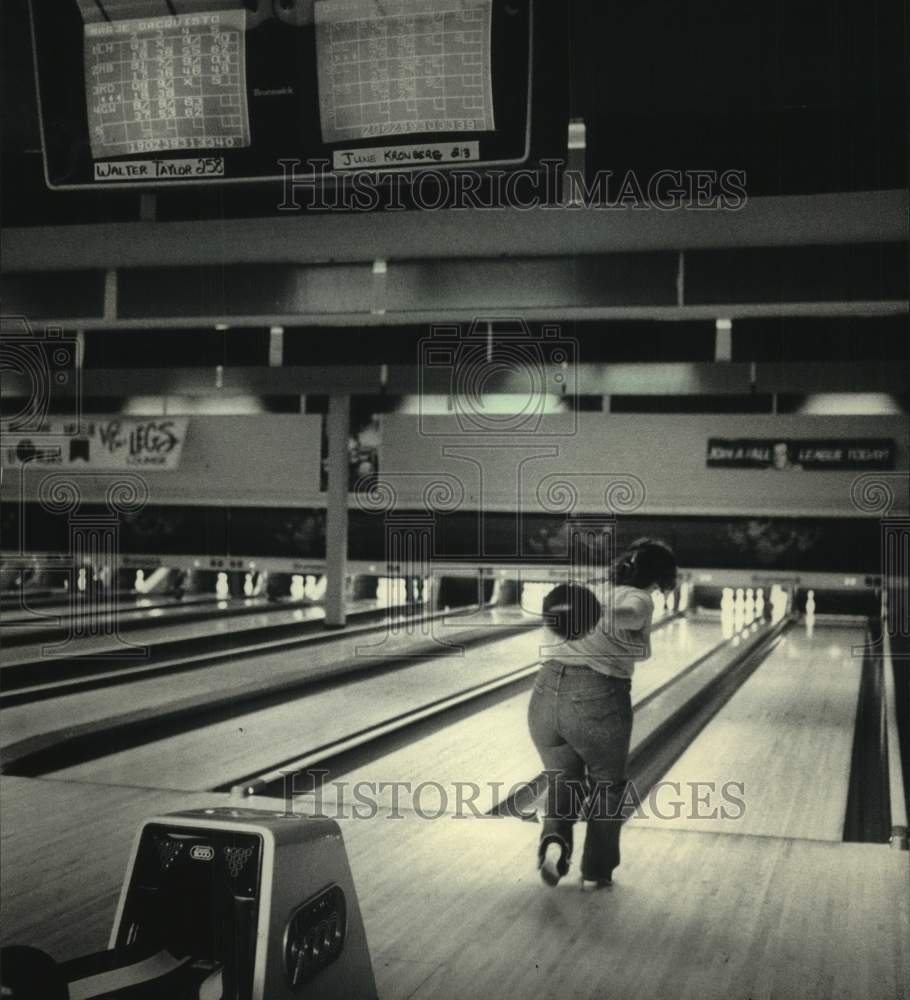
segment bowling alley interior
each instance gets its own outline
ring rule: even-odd
[[[443,1000],[516,996],[541,1000],[910,1000],[910,501],[908,8],[900,1],[639,0],[3,0],[0,316],[0,990],[8,1000]]]

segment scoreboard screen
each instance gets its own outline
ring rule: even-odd
[[[415,3],[400,3],[390,12],[386,4],[380,17],[373,0],[326,0],[316,5],[316,29],[322,138],[329,143],[414,133],[495,131],[490,43],[492,4],[487,0],[474,0],[454,9],[443,9],[431,0]]]
[[[251,142],[245,80],[245,13],[239,10],[162,18],[109,21],[85,25],[84,50],[87,112],[91,151],[94,159],[132,154],[192,149],[218,149],[248,147]]]
[[[408,170],[525,164],[563,147],[537,149],[533,140],[558,133],[562,108],[553,113],[550,81],[565,70],[567,55],[562,4],[540,0],[168,0],[30,0],[34,52],[47,183],[60,189],[265,181],[282,178],[287,160],[300,164],[296,171]]]

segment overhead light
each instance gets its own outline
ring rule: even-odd
[[[284,327],[279,325],[275,325],[270,328],[269,351],[269,366],[277,368],[283,366],[284,346]]]
[[[166,412],[171,415],[240,416],[263,415],[266,411],[262,398],[251,395],[234,395],[230,396],[212,395],[202,395],[198,396],[168,396]]]
[[[160,396],[133,396],[126,401],[122,409],[123,415],[132,416],[158,416],[166,414],[165,398]]]
[[[728,362],[732,361],[732,321],[728,318],[719,318],[716,320],[715,345],[715,356],[714,360],[717,362]]]
[[[215,325],[214,329],[219,332],[227,332],[231,327],[227,324],[219,323]]]
[[[885,393],[860,393],[821,393],[808,395],[798,410],[799,414],[818,415],[847,415],[851,416],[872,415],[900,415],[904,413],[903,408],[892,395]]]

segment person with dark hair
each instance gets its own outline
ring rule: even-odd
[[[613,870],[620,863],[619,840],[627,782],[626,769],[632,727],[631,682],[635,664],[650,657],[650,635],[653,611],[653,591],[671,592],[676,587],[677,563],[671,548],[657,539],[643,538],[634,542],[615,562],[607,579],[585,585],[576,581],[556,586],[544,599],[543,610],[549,632],[560,641],[539,671],[529,706],[529,728],[547,775],[547,805],[538,850],[538,867],[545,883],[555,885],[568,872],[572,853],[574,823],[583,816],[588,820],[581,869],[583,888],[588,890],[612,885]]]

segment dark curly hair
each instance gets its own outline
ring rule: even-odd
[[[659,539],[644,537],[634,541],[616,561],[613,567],[612,577],[615,584],[647,589],[656,583],[664,593],[676,589],[678,566],[675,555],[669,545]]]

